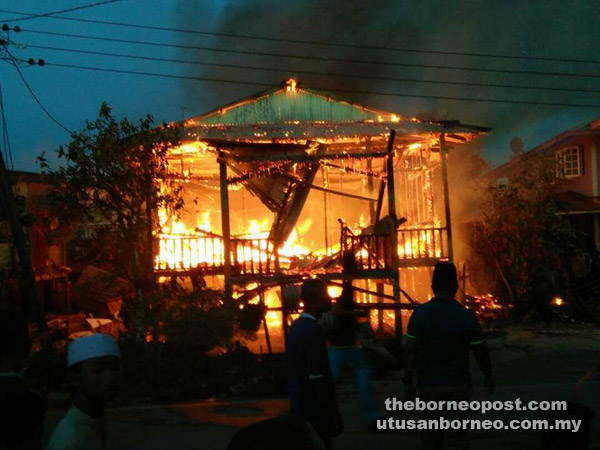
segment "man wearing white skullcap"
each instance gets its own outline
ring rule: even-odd
[[[106,404],[116,395],[120,365],[120,352],[117,344],[112,337],[104,334],[94,334],[77,339],[70,343],[68,348],[67,363],[70,373],[75,385],[72,402],[72,406],[54,431],[48,446],[48,450],[103,450],[108,448],[106,440],[105,429],[104,411]]]

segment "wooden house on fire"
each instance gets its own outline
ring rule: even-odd
[[[287,325],[286,294],[307,277],[322,276],[335,290],[343,279],[352,279],[358,293],[361,307],[370,309],[374,328],[384,332],[401,326],[399,310],[412,308],[417,300],[429,294],[429,282],[419,283],[419,275],[428,278],[430,269],[436,262],[453,259],[452,234],[448,196],[446,157],[448,150],[490,129],[457,122],[426,122],[344,101],[328,93],[304,87],[291,78],[277,88],[246,98],[184,122],[185,137],[182,145],[171,151],[170,168],[181,178],[186,206],[180,217],[169,217],[165,211],[159,211],[161,229],[156,232],[155,267],[158,276],[202,276],[210,283],[220,283],[241,308],[251,304],[265,305],[265,332]],[[342,272],[342,254],[354,253],[357,263],[355,270]]]

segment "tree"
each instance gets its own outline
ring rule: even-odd
[[[167,157],[170,148],[179,143],[180,130],[177,126],[164,124],[156,127],[150,115],[136,123],[124,118],[118,122],[107,103],[103,103],[96,120],[87,123],[84,130],[73,134],[70,144],[65,148],[61,145],[56,151],[59,162],[58,168],[53,168],[43,153],[38,159],[41,167],[53,183],[53,190],[50,196],[53,204],[63,222],[75,222],[80,229],[85,229],[87,235],[93,236],[99,230],[107,231],[115,248],[123,252],[126,257],[115,262],[120,275],[130,280],[136,288],[139,303],[139,312],[143,317],[144,297],[154,287],[153,266],[153,230],[157,228],[156,212],[160,207],[174,213],[183,207],[183,201],[180,195],[181,188],[169,174]]]
[[[472,244],[477,252],[497,274],[507,298],[513,304],[523,313],[535,310],[539,312],[548,301],[547,297],[558,284],[557,278],[561,263],[576,250],[577,233],[561,220],[552,196],[566,181],[558,176],[554,158],[537,155],[523,155],[516,170],[506,187],[488,186],[483,195],[483,218],[479,223]]]

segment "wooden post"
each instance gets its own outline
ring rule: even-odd
[[[265,313],[262,319],[266,342],[269,354],[272,354],[272,348],[269,331],[267,321],[267,317],[265,316],[269,313]],[[260,303],[262,307],[265,307],[264,284],[261,281],[260,290]]]
[[[377,200],[375,215],[375,219],[373,223],[373,224],[380,220],[383,203],[386,185],[386,180],[382,179],[380,183],[380,185]]]
[[[450,263],[454,262],[452,235],[451,215],[449,193],[447,159],[447,150],[445,138],[445,133],[440,133],[440,148],[442,172],[444,195],[445,216],[448,244],[448,258]]]
[[[325,244],[325,254],[329,256],[329,239],[328,232],[329,234],[328,225],[328,196],[327,192],[323,192],[323,198],[324,212],[323,210],[324,222]]]
[[[383,189],[386,183],[382,182],[381,185],[377,200],[377,204],[370,203],[370,221],[373,226],[379,219],[384,194]],[[382,308],[377,311],[377,326],[376,333],[381,337],[384,331],[383,323],[384,319],[384,311]],[[384,292],[384,285],[379,279],[376,283],[376,290],[378,294],[377,301],[378,304],[383,304],[384,300],[383,296]],[[371,197],[372,197],[375,192],[374,180],[372,175],[368,175],[368,191]],[[373,169],[372,160],[370,157],[367,161],[367,170],[371,173]],[[369,139],[368,143],[370,143]]]
[[[393,295],[397,302],[401,302],[399,276],[398,238],[396,229],[397,225],[397,220],[395,198],[394,169],[393,149],[396,131],[392,129],[389,136],[387,151],[387,181],[388,203],[388,212],[393,224],[393,228],[390,232],[390,246],[393,277],[392,281],[393,285]],[[402,333],[402,321],[401,310],[395,312],[395,319],[396,337],[399,338]]]
[[[396,208],[395,201],[394,173],[393,156],[393,148],[395,137],[395,130],[390,130],[390,133],[387,150],[387,176],[388,208],[389,215],[391,219],[395,222],[397,222]],[[396,257],[392,256],[392,259],[396,259],[396,265],[398,262],[398,257],[397,252],[392,252],[392,255],[396,255]],[[394,239],[397,240],[397,235]]]
[[[369,173],[371,173],[373,169],[372,164],[372,159],[368,157],[367,162],[367,170],[369,174],[367,178],[367,185],[369,194],[374,194],[375,190],[373,176]],[[376,205],[370,203],[370,219],[372,225],[376,222],[375,216],[376,212]],[[366,144],[368,145],[370,141]]]
[[[232,294],[232,286],[230,285],[231,269],[231,241],[230,220],[229,201],[227,179],[227,164],[222,150],[218,150],[218,156],[220,183],[221,215],[224,255],[224,274],[225,296],[225,300],[231,300]]]
[[[283,291],[284,287],[283,283],[279,283],[280,292],[280,296],[282,304],[282,325],[283,333],[284,347],[284,351],[288,350],[287,349],[288,327],[288,312],[286,307],[284,307]]]

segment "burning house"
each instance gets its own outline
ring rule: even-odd
[[[439,261],[453,260],[451,217],[448,194],[446,152],[490,129],[453,122],[426,122],[344,101],[326,92],[309,89],[290,79],[277,88],[251,96],[184,122],[185,138],[181,146],[171,150],[170,169],[182,182],[186,208],[177,218],[165,211],[159,211],[160,229],[156,231],[155,268],[158,277],[201,277],[210,285],[222,287],[239,307],[264,311],[263,327],[259,337],[269,350],[283,349],[284,330],[294,309],[288,305],[298,283],[309,277],[319,276],[328,281],[334,298],[343,280],[351,279],[357,291],[359,307],[369,309],[373,328],[383,334],[401,331],[403,313],[428,296],[430,269]],[[355,255],[356,269],[342,272],[342,257],[349,253]]]

